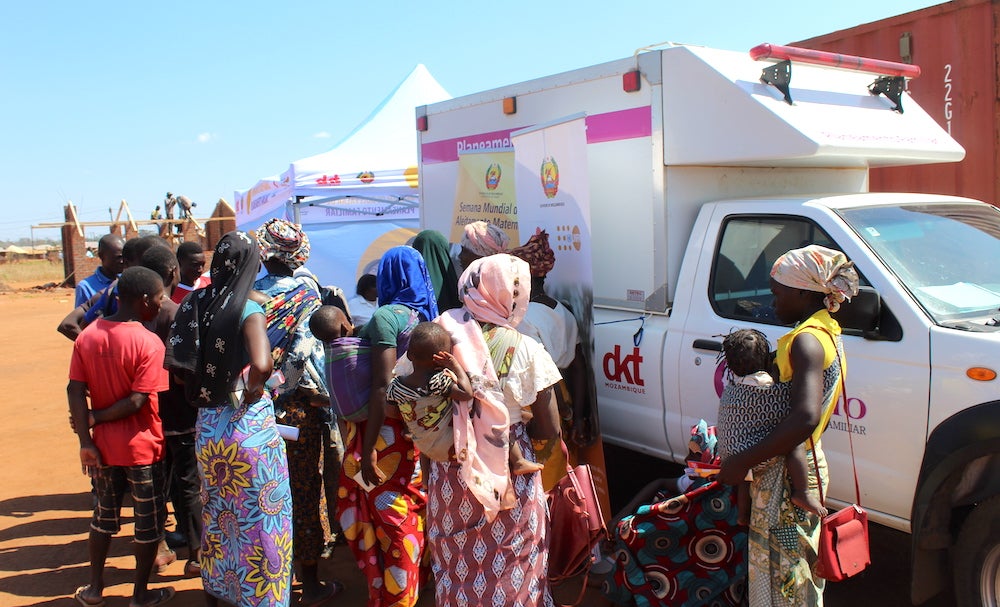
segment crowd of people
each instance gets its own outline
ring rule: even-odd
[[[326,287],[307,268],[311,243],[299,225],[273,218],[252,233],[229,232],[216,245],[206,277],[204,250],[186,241],[174,253],[162,238],[150,235],[125,242],[112,234],[100,240],[98,271],[77,286],[77,306],[58,327],[74,343],[68,392],[71,425],[79,440],[81,467],[92,480],[94,509],[89,540],[91,579],[73,595],[83,607],[104,606],[104,564],[126,494],[134,504],[136,571],[131,607],[161,606],[174,596],[173,588],[149,589],[151,573],[175,558],[164,542],[169,501],[186,556],[185,575],[201,577],[208,605],[274,606],[291,604],[293,576],[302,587],[296,604],[308,607],[335,603],[343,583],[320,579],[318,562],[337,538],[345,540],[367,582],[369,607],[414,606],[423,592],[433,592],[438,607],[492,604],[529,607],[554,605],[547,581],[548,513],[545,490],[557,481],[560,466],[543,465],[585,396],[586,362],[573,312],[545,293],[544,280],[557,260],[541,229],[513,250],[505,233],[484,221],[467,225],[460,243],[451,244],[441,233],[425,229],[407,246],[392,247],[382,256],[376,274],[359,277],[354,298]],[[748,501],[750,605],[821,603],[822,583],[810,575],[820,512],[814,491],[827,477],[818,435],[826,424],[842,370],[838,326],[829,313],[856,289],[857,277],[842,254],[814,246],[783,255],[772,271],[777,317],[799,326],[779,341],[773,369],[764,340],[763,356],[734,371],[761,379],[747,398],[762,398],[761,422],[748,429],[731,422],[719,435],[728,445],[718,480],[739,486],[753,469]],[[340,418],[328,358],[341,338],[360,338],[371,366],[365,416]],[[776,546],[768,534],[783,524],[797,541]],[[743,401],[726,392],[719,416]]]

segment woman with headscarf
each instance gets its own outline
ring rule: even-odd
[[[293,504],[294,558],[298,566],[297,576],[302,585],[301,605],[315,605],[330,598],[344,588],[336,581],[325,584],[319,580],[318,563],[325,545],[325,536],[321,521],[323,480],[321,463],[329,413],[329,398],[324,376],[324,348],[309,329],[309,319],[321,304],[316,281],[308,275],[295,274],[308,260],[310,252],[309,238],[299,225],[274,217],[256,231],[261,260],[268,273],[256,281],[254,287],[266,296],[265,310],[274,366],[282,371],[285,381],[276,389],[275,406],[281,423],[299,429],[298,439],[286,446]]]
[[[454,262],[449,253],[449,243],[443,234],[434,230],[424,230],[417,234],[412,245],[421,255],[424,259],[437,297],[437,304],[439,313],[462,306],[458,297],[458,276],[456,272]]]
[[[345,422],[345,456],[341,472],[338,504],[341,528],[369,585],[368,606],[373,607],[411,607],[416,604],[422,578],[420,567],[423,553],[425,505],[421,470],[417,464],[419,456],[398,410],[386,404],[386,394],[397,359],[405,353],[410,333],[419,322],[437,317],[436,298],[424,260],[416,250],[405,245],[389,249],[383,256],[377,272],[378,301],[382,303],[358,335],[371,344],[371,367],[372,379],[367,420],[357,423]]]
[[[240,607],[289,605],[292,570],[292,508],[284,441],[277,432],[272,403],[263,390],[273,368],[262,306],[247,299],[261,260],[256,241],[243,232],[229,232],[218,242],[211,264],[211,284],[190,294],[178,309],[168,342],[165,365],[183,380],[188,401],[199,408],[196,429],[196,446],[204,506],[200,561],[202,579],[209,605],[216,605],[219,599]],[[245,366],[247,370],[243,382],[239,378]]]
[[[428,485],[428,540],[432,555],[437,607],[477,604],[533,607],[553,605],[547,582],[547,506],[539,472],[511,477],[508,468],[508,429],[516,438],[524,455],[533,457],[530,439],[549,440],[559,436],[559,420],[551,387],[561,378],[557,366],[539,343],[515,330],[528,307],[530,279],[527,262],[505,253],[473,261],[459,280],[459,292],[464,307],[443,313],[437,321],[452,335],[455,356],[472,379],[475,400],[454,403],[455,462],[431,461]]]
[[[579,342],[579,333],[575,317],[567,307],[547,294],[544,287],[546,275],[554,268],[555,255],[549,244],[549,234],[539,228],[524,245],[510,251],[512,255],[519,257],[528,263],[531,279],[531,295],[525,317],[517,327],[520,332],[533,337],[544,345],[560,369],[566,369],[576,356],[576,347]]]
[[[560,370],[563,380],[555,389],[562,422],[562,432],[567,438],[567,445],[574,462],[579,455],[578,448],[592,443],[595,439],[587,435],[594,430],[592,420],[596,419],[596,402],[590,395],[587,387],[589,371],[581,345],[577,320],[567,307],[545,292],[545,278],[555,265],[555,255],[549,243],[549,234],[539,227],[524,245],[509,252],[526,261],[531,275],[531,295],[524,319],[517,327],[518,331],[533,338],[542,344]],[[552,442],[538,451],[538,456],[544,460],[543,486],[547,491],[565,475],[566,462],[561,450]]]
[[[479,220],[465,225],[460,243],[451,245],[450,252],[456,273],[460,275],[474,260],[487,256],[507,252],[509,245],[509,237],[502,229],[486,221]]]
[[[810,493],[828,485],[827,468],[820,439],[840,395],[841,376],[846,374],[840,326],[829,314],[838,310],[841,303],[858,293],[858,274],[842,252],[815,245],[789,251],[777,259],[771,270],[771,289],[775,298],[775,314],[779,320],[796,326],[778,340],[776,359],[779,375],[759,410],[774,424],[770,433],[754,444],[732,445],[736,454],[724,461],[717,480],[736,486],[752,468],[748,591],[749,605],[821,606],[824,581],[812,574],[819,538],[820,518],[793,505],[784,456],[804,442],[807,449]],[[723,439],[741,440],[738,436]]]

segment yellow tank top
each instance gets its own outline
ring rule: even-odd
[[[818,339],[824,350],[824,370],[829,368],[838,357],[836,343],[832,335],[839,341],[841,330],[838,322],[832,318],[826,309],[821,309],[777,340],[776,362],[779,372],[779,381],[788,382],[792,380],[793,372],[790,356],[791,345],[796,336],[804,332],[811,333]],[[824,390],[824,399],[821,420],[811,436],[813,444],[817,441],[828,423],[841,392],[841,384],[838,378],[830,390]],[[841,373],[846,377],[846,361],[841,357]]]

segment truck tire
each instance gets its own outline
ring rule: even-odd
[[[972,510],[964,522],[953,549],[954,577],[954,589],[958,607],[997,607],[1000,603],[1000,496],[994,496],[982,502]]]

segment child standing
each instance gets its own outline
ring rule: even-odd
[[[723,356],[732,375],[722,394],[716,428],[719,438],[718,451],[723,461],[738,452],[735,442],[737,435],[743,444],[753,444],[769,432],[771,428],[762,426],[756,422],[762,417],[753,413],[756,407],[767,406],[767,394],[774,382],[774,377],[777,373],[774,358],[765,335],[759,331],[751,329],[741,329],[728,334],[723,341]],[[785,464],[791,483],[791,501],[804,510],[826,517],[827,510],[817,497],[808,492],[808,467],[804,443],[785,456]],[[750,511],[749,484],[745,482],[738,485],[739,524],[748,524]]]
[[[323,411],[327,426],[326,437],[324,441],[322,474],[323,478],[323,491],[326,504],[326,529],[329,533],[324,549],[323,558],[330,558],[338,536],[343,533],[339,527],[336,508],[341,464],[344,454],[342,435],[338,419],[331,407],[325,407]],[[309,320],[309,327],[316,339],[326,344],[340,338],[349,336],[354,332],[354,328],[343,310],[335,305],[323,305],[314,312]]]
[[[409,373],[396,376],[387,390],[386,399],[396,404],[404,421],[422,455],[437,461],[448,461],[454,456],[454,439],[451,420],[453,400],[467,400],[473,398],[473,389],[467,374],[452,354],[453,343],[450,335],[441,326],[431,322],[417,324],[411,335],[406,355],[410,365],[402,364],[397,370]],[[524,475],[541,470],[543,466],[525,458],[516,440],[509,437],[509,467],[512,475]]]
[[[93,478],[97,497],[89,538],[91,584],[77,588],[75,599],[83,605],[103,606],[103,571],[112,536],[120,530],[119,516],[126,489],[130,494],[134,505],[136,570],[131,607],[150,607],[163,604],[175,595],[171,586],[150,591],[147,586],[159,543],[164,538],[165,502],[164,436],[158,410],[157,392],[167,390],[167,374],[163,367],[164,344],[142,324],[155,319],[159,313],[164,292],[163,279],[149,268],[131,267],[122,273],[118,283],[119,306],[117,312],[88,326],[75,341],[69,375],[68,400],[80,446],[80,458],[84,473]]]

